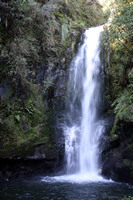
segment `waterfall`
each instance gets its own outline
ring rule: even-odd
[[[69,76],[66,105],[67,109],[66,116],[66,122],[64,126],[65,143],[66,161],[67,174],[75,174],[91,176],[98,176],[99,172],[99,159],[100,153],[99,142],[102,134],[104,130],[104,125],[102,120],[100,120],[100,113],[102,93],[103,68],[100,59],[100,48],[99,50],[100,34],[103,30],[103,26],[98,26],[100,27],[91,28],[85,31],[83,38],[83,42],[81,46],[80,44],[79,50],[76,56],[73,60],[71,64],[69,72]]]

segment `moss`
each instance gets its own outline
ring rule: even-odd
[[[54,88],[55,79],[50,78],[55,76],[55,71],[57,68],[66,70],[74,54],[81,35],[84,30],[84,28],[96,25],[99,23],[101,15],[101,6],[95,2],[92,4],[84,4],[84,2],[80,0],[69,1],[67,6],[65,0],[49,1],[45,4],[34,1],[19,1],[16,2],[12,1],[6,3],[7,7],[5,7],[3,3],[0,8],[2,7],[0,30],[0,41],[1,61],[0,74],[1,84],[4,89],[9,87],[8,94],[1,95],[1,102],[0,106],[1,110],[0,117],[0,123],[1,127],[0,132],[1,143],[0,156],[17,155],[22,155],[33,154],[36,143],[43,142],[47,145],[45,150],[47,155],[54,151],[56,145],[54,132],[55,118],[56,114],[49,105],[49,100],[52,104],[55,95],[49,95],[51,88]],[[4,22],[5,16],[7,16],[8,26],[6,27]]]
[[[0,156],[7,156],[11,155],[22,156],[30,155],[31,153],[33,154],[35,150],[35,145],[38,143],[42,142],[46,144],[46,148],[48,152],[52,146],[53,147],[55,144],[55,140],[53,135],[53,131],[49,126],[48,124],[42,125],[44,124],[39,124],[40,119],[37,123],[36,121],[36,125],[32,126],[33,125],[30,121],[29,124],[27,121],[28,126],[28,130],[24,131],[21,124],[19,122],[15,123],[14,122],[14,126],[7,130],[7,132],[1,132],[1,145]],[[9,122],[12,124],[13,125],[13,122]],[[23,150],[23,149],[25,149],[24,153]]]
[[[129,196],[127,196],[121,199],[122,200],[133,200],[133,197]]]
[[[128,148],[131,149],[133,149],[133,143],[129,144],[128,143]]]
[[[48,112],[46,118],[46,110],[44,106],[44,104],[38,105],[38,100],[35,105],[35,99],[34,102],[32,98],[27,101],[27,99],[22,109],[18,103],[18,106],[13,104],[11,108],[12,109],[7,108],[7,115],[1,125],[2,125],[1,133],[2,143],[3,148],[1,150],[1,154],[2,156],[4,152],[6,156],[9,152],[16,151],[16,153],[20,151],[21,147],[27,143],[31,143],[34,147],[34,143],[43,141],[49,143],[53,143],[51,132],[52,132],[49,127],[47,119],[48,115]]]
[[[126,167],[129,167],[131,164],[131,160],[127,159],[123,159],[123,162]]]

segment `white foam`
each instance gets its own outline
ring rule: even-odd
[[[110,182],[114,182],[110,179],[111,180],[106,179],[105,180],[102,176],[94,174],[74,174],[70,175],[64,175],[60,176],[48,177],[50,176],[43,177],[42,181],[45,182],[53,183],[57,182],[66,183],[64,182],[73,183],[82,184],[86,183],[101,182],[105,182],[109,183]]]

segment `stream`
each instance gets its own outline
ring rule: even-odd
[[[129,195],[133,196],[133,187],[132,187],[127,184],[111,182],[84,182],[80,183],[72,182],[68,182],[65,180],[56,181],[52,178],[46,177],[45,178],[45,182],[42,177],[35,177],[37,178],[26,180],[13,181],[5,182],[0,184],[0,200],[20,200],[18,199],[25,200],[119,200],[123,197],[127,195]]]

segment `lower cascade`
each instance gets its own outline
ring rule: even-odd
[[[79,50],[76,56],[72,62],[70,68],[68,86],[66,106],[67,108],[66,117],[66,121],[64,126],[65,144],[66,163],[66,167],[67,175],[74,175],[83,179],[99,179],[100,163],[100,151],[99,142],[102,135],[104,131],[104,125],[103,120],[100,120],[100,110],[102,101],[102,97],[103,67],[100,58],[100,51],[99,47],[100,39],[100,35],[103,29],[103,25],[86,30],[83,36],[83,43],[80,45]]]

